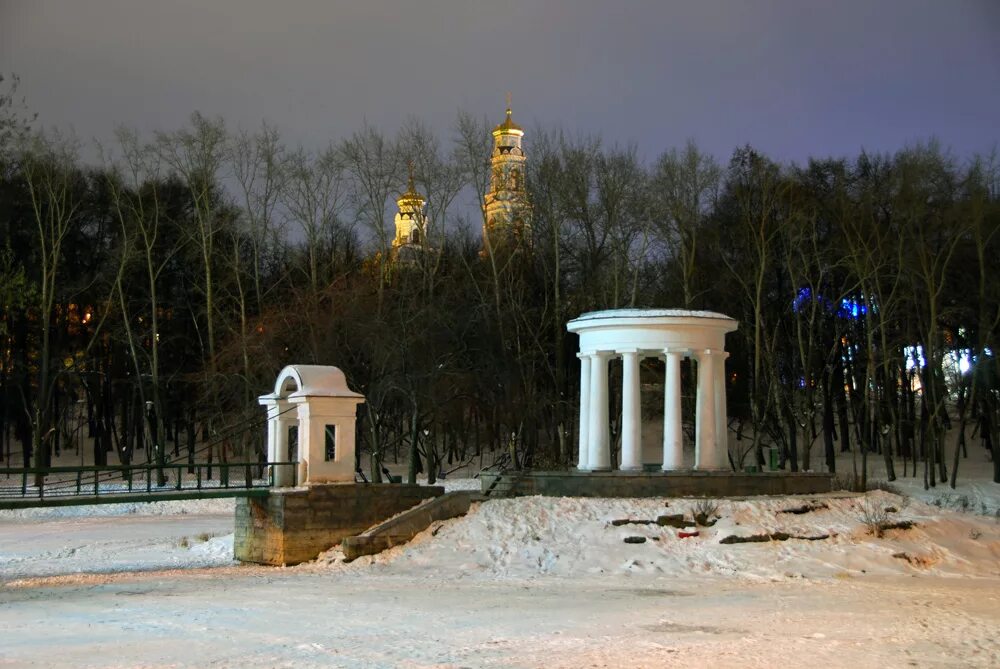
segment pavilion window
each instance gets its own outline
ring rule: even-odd
[[[324,430],[325,438],[325,445],[324,449],[325,457],[325,461],[334,461],[336,457],[336,425],[326,425]]]

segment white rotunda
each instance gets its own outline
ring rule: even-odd
[[[728,470],[727,413],[725,387],[725,334],[737,330],[738,322],[720,313],[671,309],[618,309],[586,313],[568,323],[566,328],[580,336],[581,377],[578,469],[584,471],[606,471],[611,469],[609,431],[608,362],[615,357],[622,357],[622,389],[621,470],[641,470],[641,415],[639,363],[642,358],[655,356],[665,359],[663,471],[674,471],[683,468],[683,452],[680,361],[685,357],[695,359],[697,367],[695,470]]]

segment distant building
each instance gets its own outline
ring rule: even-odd
[[[483,234],[484,249],[506,247],[519,247],[530,243],[530,210],[525,181],[525,168],[526,158],[522,147],[523,129],[512,121],[512,112],[508,101],[505,121],[493,129],[494,149],[491,158],[490,188],[484,197],[485,219]]]
[[[408,190],[397,199],[397,212],[394,219],[395,229],[395,236],[392,243],[392,257],[401,264],[416,262],[427,247],[428,221],[426,215],[426,199],[415,190],[412,169],[411,165],[408,184]]]

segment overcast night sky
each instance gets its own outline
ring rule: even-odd
[[[573,133],[601,134],[609,142],[635,142],[646,160],[690,138],[724,160],[736,146],[749,143],[780,160],[801,160],[808,156],[853,155],[861,148],[891,152],[910,142],[936,136],[959,156],[989,150],[1000,137],[1000,0],[945,0],[605,1],[519,2],[459,0],[392,2],[213,0],[0,0],[0,71],[22,76],[21,90],[42,124],[74,129],[81,138],[108,139],[117,123],[145,130],[178,128],[194,110],[224,117],[230,124],[254,127],[264,118],[278,125],[289,142],[316,148],[370,123],[390,133],[411,113],[448,138],[458,108],[500,122],[507,90],[513,93],[514,118],[527,128],[558,125]]]

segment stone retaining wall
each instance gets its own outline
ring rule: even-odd
[[[342,543],[345,559],[349,561],[361,556],[375,554],[387,549],[407,542],[437,521],[444,520],[467,514],[472,501],[485,499],[480,494],[470,491],[456,491],[419,505],[387,521],[369,529],[362,534],[345,538]]]
[[[693,496],[710,497],[797,494],[812,494],[830,492],[833,488],[833,475],[822,473],[794,473],[772,472],[748,474],[744,473],[707,471],[671,472],[528,472],[521,475],[510,473],[513,489],[503,491],[508,495],[527,495],[622,498],[627,497],[678,497]],[[488,490],[496,475],[482,474],[482,491]],[[498,488],[504,487],[502,481]]]
[[[444,493],[443,487],[392,484],[332,484],[272,490],[267,497],[238,499],[236,506],[234,552],[236,560],[273,565],[290,565],[314,559],[321,553],[338,544],[346,537],[360,534],[370,527],[418,504],[425,499],[439,496]]]

